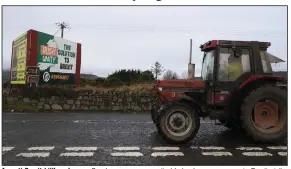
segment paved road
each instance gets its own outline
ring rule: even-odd
[[[109,113],[87,114],[81,113],[57,114],[53,113],[39,114],[3,114],[2,143],[2,165],[108,165],[215,165],[287,165],[287,141],[277,145],[256,144],[250,139],[240,134],[231,131],[222,126],[218,126],[207,120],[203,121],[199,132],[196,138],[190,143],[186,145],[169,145],[162,140],[157,133],[154,125],[151,121],[150,116],[146,114],[117,114]]]

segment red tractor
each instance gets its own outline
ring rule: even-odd
[[[283,77],[273,75],[271,63],[277,62],[273,59],[283,61],[268,53],[267,49],[271,44],[268,42],[244,41],[212,40],[200,46],[202,52],[204,51],[201,76],[202,80],[158,80],[155,87],[159,100],[155,103],[151,112],[152,119],[155,124],[160,135],[171,143],[185,143],[193,139],[196,135],[200,126],[200,117],[208,117],[212,120],[219,120],[220,123],[231,129],[243,130],[256,141],[267,142],[274,142],[284,140],[287,136],[287,86]]]

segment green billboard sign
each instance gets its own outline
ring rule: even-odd
[[[40,70],[40,79],[39,84],[74,84],[75,82],[76,67],[77,43],[63,39],[59,37],[55,37],[51,35],[40,32],[38,32],[38,50],[37,65]]]

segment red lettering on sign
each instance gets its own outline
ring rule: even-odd
[[[54,75],[56,74],[50,76],[52,77],[50,78],[55,79],[68,80],[69,80],[69,76],[63,75]]]

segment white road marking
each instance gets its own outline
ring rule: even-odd
[[[271,146],[267,147],[268,149],[277,150],[287,150],[287,146]]]
[[[153,124],[153,122],[151,121],[140,121],[124,120],[24,120],[5,120],[4,123],[17,122],[66,122],[81,123],[89,123],[93,122],[102,123],[106,122],[113,123],[121,123],[138,124]],[[214,124],[216,122],[206,121],[201,121],[200,123],[210,124]],[[22,114],[24,113],[19,113]]]
[[[5,152],[10,151],[15,148],[13,147],[2,147],[2,151]]]
[[[231,156],[233,155],[229,152],[202,152],[203,155],[214,156]]]
[[[95,123],[93,122],[100,123],[119,123],[117,124],[122,123],[137,124],[143,124],[143,123],[147,124],[151,124],[154,122],[150,121],[140,121],[124,120],[73,120],[74,123],[93,123],[91,122]]]
[[[242,154],[245,156],[274,156],[270,153],[266,152],[243,152]]]
[[[206,150],[223,150],[226,148],[222,147],[210,146],[206,147],[200,147],[201,149]]]
[[[52,150],[56,147],[52,146],[49,146],[51,147],[32,147],[28,148],[29,151],[33,151],[37,150],[42,151],[47,151]]]
[[[264,150],[262,148],[258,147],[239,147],[235,149],[240,150],[244,150],[248,151],[255,150]]]
[[[61,153],[60,156],[73,157],[84,157],[93,156],[94,154],[94,152],[68,152],[64,153]]]
[[[120,151],[137,151],[141,149],[138,147],[115,147],[112,149]]]
[[[278,155],[283,156],[287,156],[287,152],[278,152]]]
[[[174,150],[178,150],[181,148],[177,147],[154,147],[151,149],[161,151],[166,151],[169,150],[167,151]]]
[[[181,152],[155,152],[150,155],[154,157],[161,156],[183,156],[185,155]]]
[[[43,152],[41,153],[21,153],[16,156],[27,157],[47,157],[51,154],[47,152]]]
[[[68,151],[96,151],[97,149],[97,147],[66,147],[65,149]]]
[[[111,153],[111,156],[123,156],[136,157],[143,156],[143,154],[139,152],[114,152],[116,153]]]

